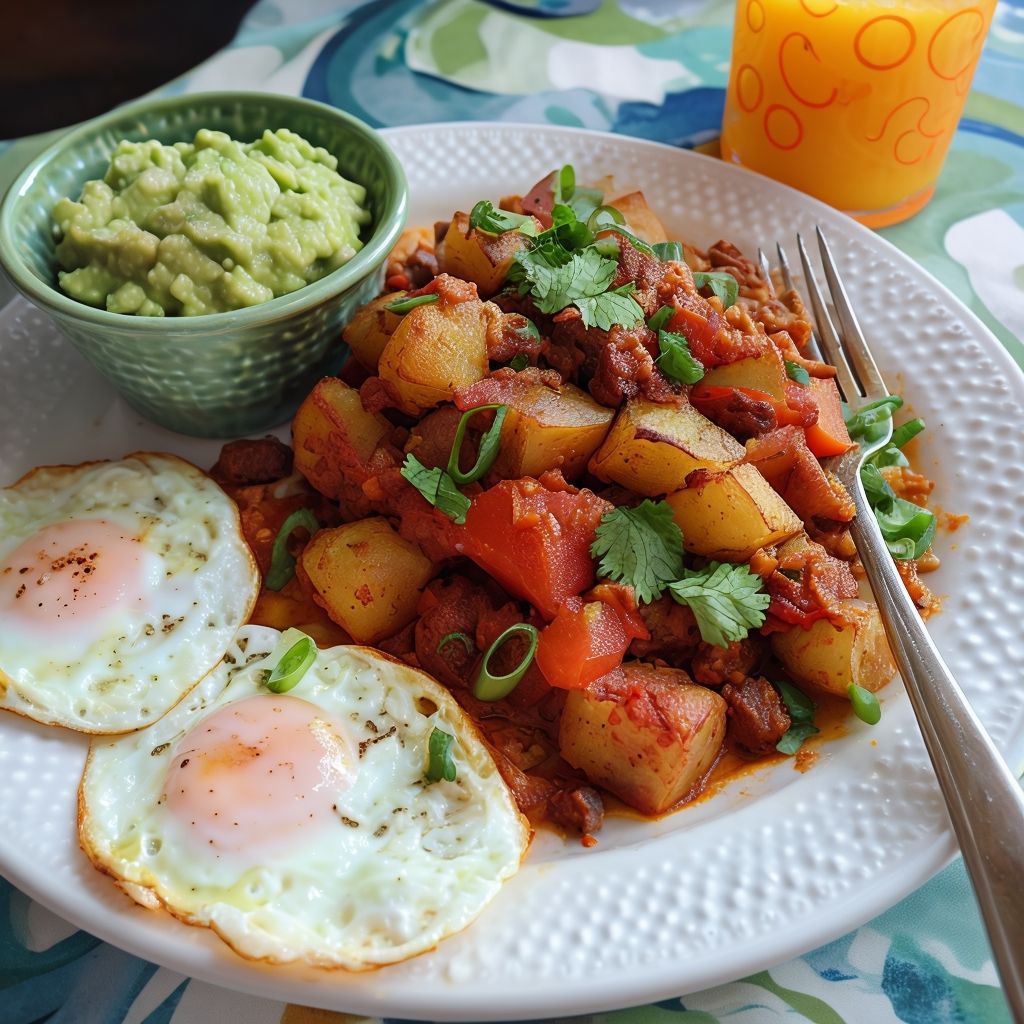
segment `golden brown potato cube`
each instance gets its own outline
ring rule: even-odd
[[[646,242],[654,244],[668,241],[668,236],[659,218],[653,213],[642,192],[634,191],[611,201],[607,204],[621,211],[633,233]]]
[[[488,298],[501,288],[513,260],[515,252],[526,245],[526,237],[516,230],[494,235],[471,228],[468,214],[457,211],[437,248],[438,271],[475,283],[481,298]]]
[[[337,378],[322,378],[296,411],[292,425],[294,466],[316,490],[330,498],[337,499],[345,493],[348,474],[359,465],[367,463],[380,443],[392,428],[382,416],[367,412],[362,406],[358,392]]]
[[[342,332],[342,337],[359,363],[374,373],[377,369],[380,356],[392,334],[402,321],[402,315],[388,311],[385,307],[389,304],[402,298],[406,293],[401,290],[379,296],[359,309]]]
[[[720,472],[699,472],[692,475],[687,487],[667,496],[666,500],[673,509],[675,521],[683,532],[684,546],[688,551],[720,561],[745,562],[760,548],[785,540],[803,530],[803,523],[753,466],[741,464]]]
[[[567,480],[582,475],[588,461],[608,433],[614,411],[594,401],[589,394],[570,384],[564,384],[557,390],[538,384],[529,389],[517,408],[509,407],[502,430],[500,455],[495,464],[495,471],[504,478],[537,476],[546,470],[559,468]]]
[[[808,630],[796,626],[786,632],[774,633],[770,637],[772,651],[796,682],[813,686],[830,693],[846,697],[849,684],[854,683],[870,691],[878,690],[892,679],[896,670],[877,608],[856,599],[843,601],[843,624],[838,627],[826,619],[816,620]]]
[[[769,345],[764,353],[717,366],[707,371],[701,383],[715,386],[744,387],[765,392],[778,401],[786,402],[785,386],[787,379],[785,364],[781,354],[774,345]]]
[[[453,399],[455,390],[481,380],[488,372],[487,335],[488,323],[502,314],[495,305],[474,300],[449,304],[443,301],[416,307],[406,314],[384,348],[379,361],[379,375],[399,398],[401,411],[414,415]]]
[[[384,518],[376,517],[317,532],[301,556],[302,567],[317,592],[317,598],[333,620],[345,630],[356,643],[370,644],[392,635],[412,621],[421,592],[433,574],[433,566],[416,545],[400,536]]]
[[[746,450],[736,439],[701,414],[691,404],[661,405],[642,399],[631,399],[619,412],[606,439],[590,461],[589,470],[601,480],[617,483],[647,497],[673,492],[684,486],[687,475],[695,469],[725,470],[744,456]]]
[[[626,664],[630,697],[605,700],[584,690],[569,691],[561,719],[559,741],[562,757],[592,780],[644,814],[661,814],[689,797],[695,796],[721,750],[726,728],[726,703],[717,693],[693,683],[684,671]]]

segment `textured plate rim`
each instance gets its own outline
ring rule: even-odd
[[[927,844],[885,876],[872,879],[868,892],[848,895],[811,923],[781,934],[772,928],[726,956],[717,953],[718,966],[703,966],[696,974],[691,966],[634,966],[627,976],[589,977],[575,988],[556,981],[525,988],[521,982],[475,989],[457,982],[433,989],[424,997],[421,979],[398,979],[393,968],[352,979],[297,970],[271,970],[240,961],[193,929],[155,927],[149,913],[116,901],[99,920],[90,914],[90,904],[51,890],[26,858],[0,841],[0,867],[5,875],[32,897],[105,940],[197,978],[268,997],[356,1012],[456,1020],[523,1018],[609,1009],[667,997],[717,984],[778,963],[839,936],[865,922],[920,885],[954,855],[956,847],[947,825],[929,832]],[[438,135],[489,133],[509,137],[523,132],[547,138],[554,144],[608,145],[621,150],[656,151],[681,161],[706,161],[723,180],[740,181],[791,208],[795,205],[858,239],[869,248],[887,256],[930,293],[952,308],[988,357],[1004,368],[1018,402],[1024,395],[1024,378],[1007,352],[976,316],[930,275],[892,245],[820,203],[775,182],[697,154],[656,143],[576,129],[506,123],[458,122],[384,130],[385,137],[395,144]],[[552,872],[551,864],[531,864],[529,857],[520,878],[539,880]],[[644,848],[660,851],[683,843],[678,834],[653,841]],[[607,860],[625,865],[634,853],[612,848]],[[898,700],[904,721],[917,734],[904,699]],[[453,950],[466,933],[440,947]]]

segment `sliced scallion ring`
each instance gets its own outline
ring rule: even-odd
[[[315,642],[308,636],[305,635],[290,647],[269,675],[265,683],[268,689],[279,694],[289,691],[297,685],[316,659],[317,649]]]
[[[287,517],[274,540],[271,556],[271,563],[264,582],[267,589],[278,592],[288,583],[294,574],[295,560],[288,549],[288,540],[295,529],[306,528],[312,536],[321,526],[309,508],[303,508],[297,510]]]
[[[490,646],[484,656],[472,689],[474,696],[483,701],[497,701],[511,693],[522,679],[532,662],[538,645],[539,633],[538,629],[529,623],[517,623],[505,630]],[[509,673],[498,676],[491,673],[489,667],[492,656],[501,648],[508,639],[519,632],[530,637],[527,650],[519,664]]]
[[[474,643],[468,635],[460,631],[455,631],[445,635],[438,644],[436,648],[436,653],[440,654],[443,649],[450,643],[454,641],[461,641],[469,655],[474,649]]]
[[[475,482],[482,478],[495,462],[500,450],[500,438],[501,430],[508,407],[502,404],[480,405],[464,412],[458,424],[446,470],[451,479],[458,485],[464,485]],[[483,410],[496,410],[493,423],[481,439],[476,462],[472,468],[463,474],[459,467],[459,460],[464,436],[470,420],[476,413]]]
[[[399,299],[385,305],[384,309],[396,314],[403,315],[409,312],[413,309],[419,306],[432,303],[439,301],[439,296],[436,292],[427,294]]]
[[[652,246],[653,252],[658,259],[664,262],[673,261],[677,262],[683,259],[682,243],[675,241],[666,241],[668,242],[654,243]]]

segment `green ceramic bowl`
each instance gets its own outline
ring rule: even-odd
[[[17,288],[52,317],[83,355],[112,383],[133,408],[162,426],[194,436],[227,438],[258,432],[286,421],[317,380],[338,370],[346,352],[339,335],[341,324],[381,289],[385,260],[403,228],[407,212],[407,184],[400,163],[380,135],[354,117],[321,103],[274,94],[223,92],[150,100],[120,109],[73,130],[33,160],[12,185],[0,207],[0,261]],[[58,287],[52,208],[62,196],[77,198],[85,181],[102,176],[118,140],[156,138],[165,143],[191,140],[202,127],[224,130],[239,141],[250,141],[267,128],[287,127],[335,155],[340,174],[365,186],[373,220],[360,234],[366,245],[347,264],[318,281],[289,294],[241,310],[188,317],[139,317],[93,308],[64,294]]]

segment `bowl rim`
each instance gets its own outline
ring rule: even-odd
[[[171,324],[176,332],[199,330],[216,333],[287,318],[318,306],[360,280],[391,251],[407,221],[409,202],[408,182],[400,160],[380,132],[343,109],[303,97],[257,90],[221,90],[190,93],[131,102],[82,123],[67,132],[30,160],[11,184],[0,202],[0,264],[21,293],[51,313],[109,328],[129,329],[144,336],[166,333]],[[56,284],[46,285],[29,270],[13,242],[13,225],[26,189],[56,156],[85,138],[122,121],[188,105],[243,103],[260,99],[305,108],[346,124],[380,152],[397,185],[395,202],[365,244],[350,260],[324,277],[285,294],[251,306],[190,316],[144,316],[114,312],[90,305],[65,294]]]

